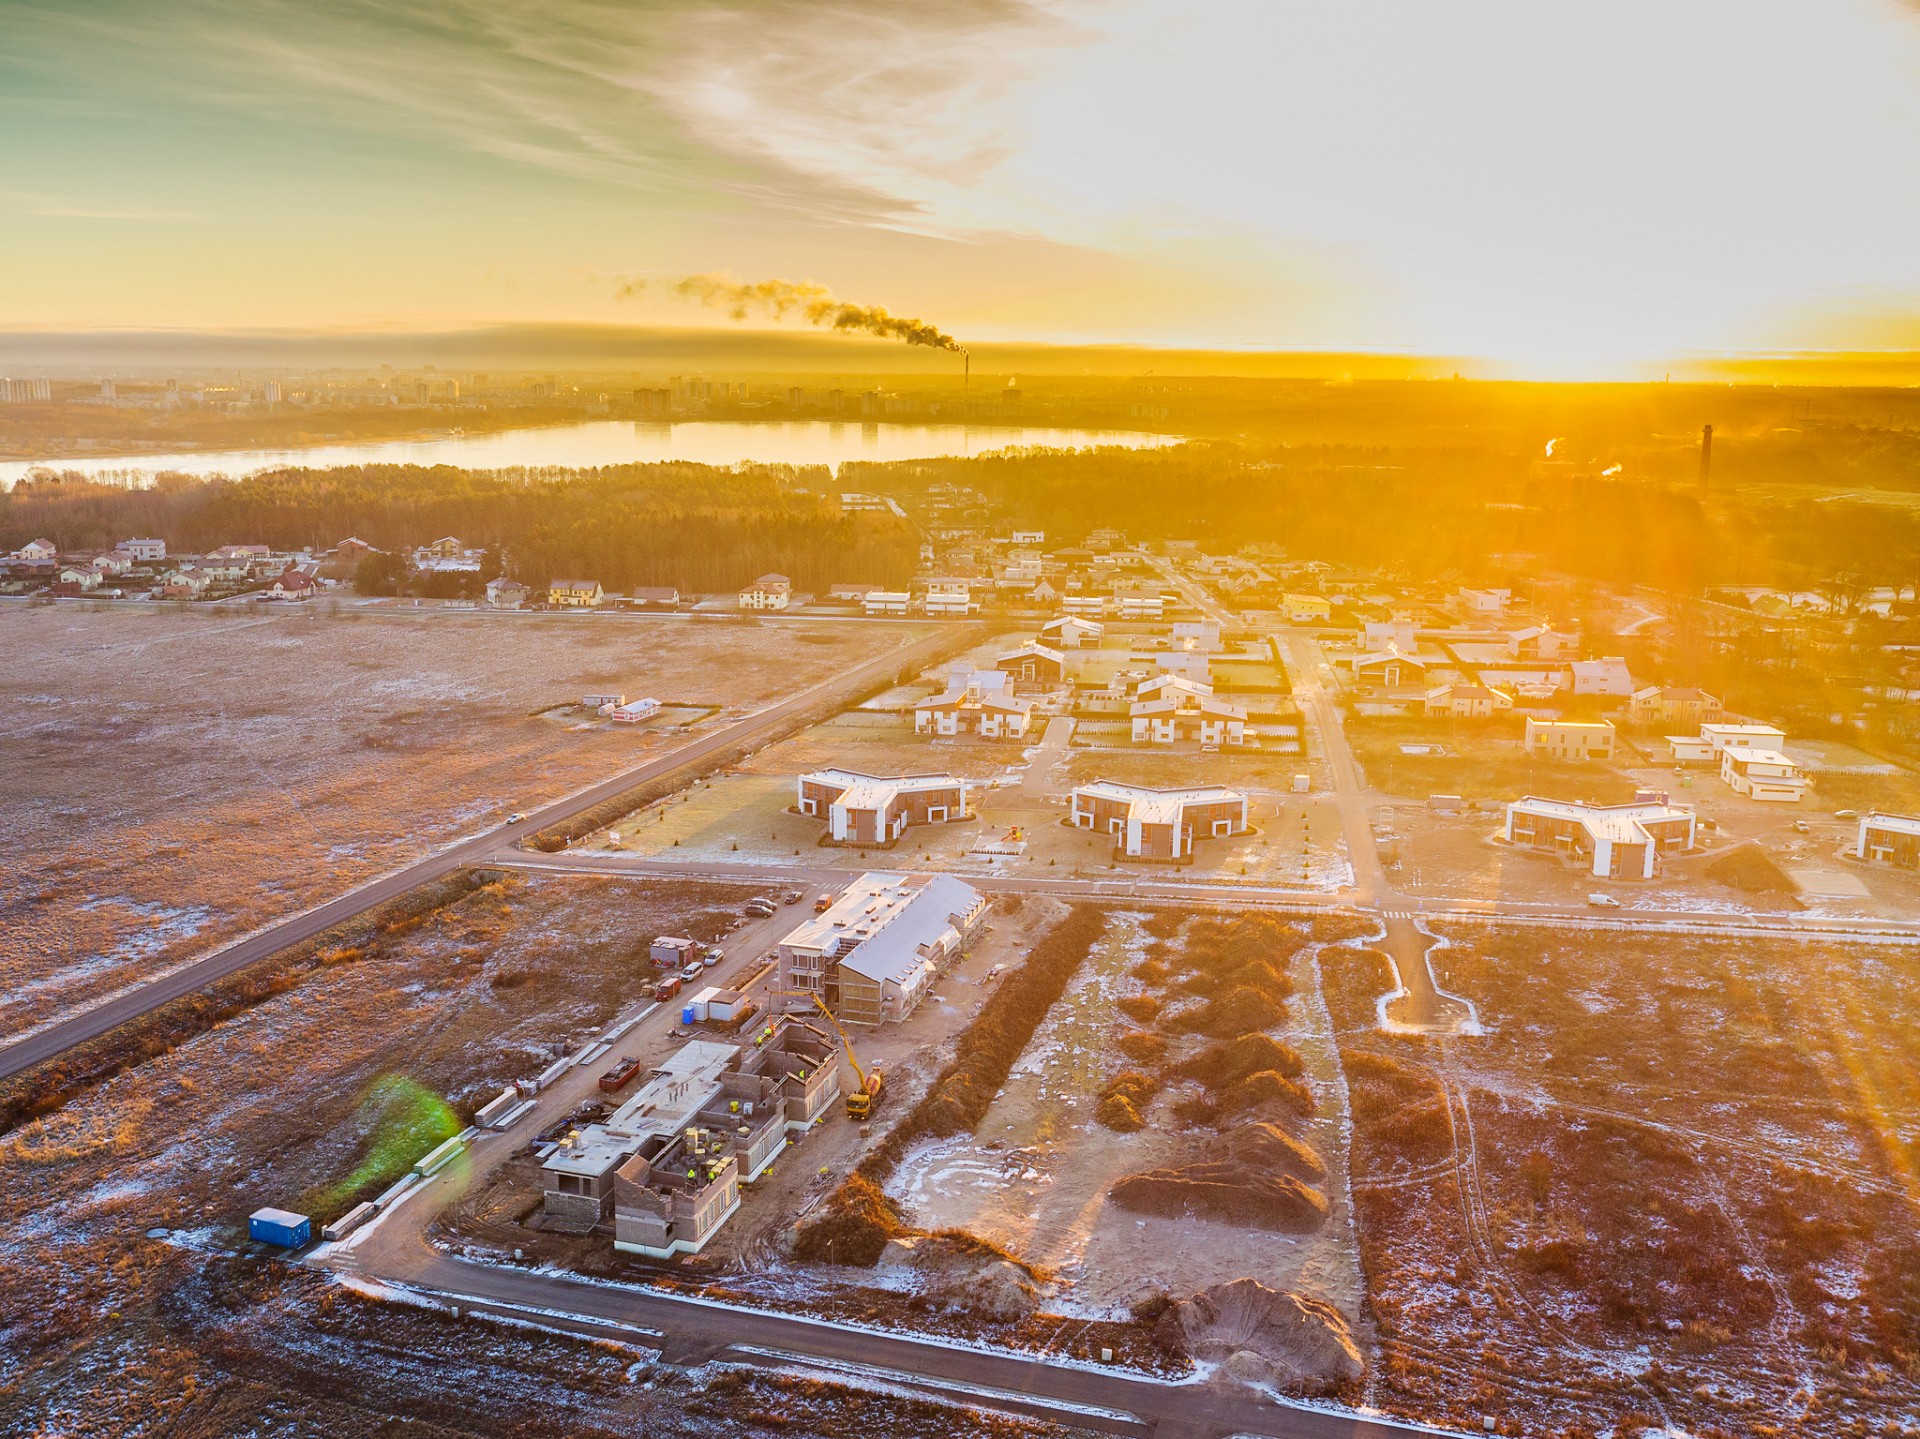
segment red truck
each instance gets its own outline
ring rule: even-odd
[[[643,1065],[640,1060],[623,1056],[616,1060],[615,1065],[602,1075],[598,1082],[599,1088],[603,1091],[611,1093],[617,1091],[637,1075]]]
[[[675,996],[683,986],[683,979],[677,974],[658,981],[653,989],[653,999],[658,1002],[666,1002]]]

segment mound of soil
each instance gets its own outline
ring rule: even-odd
[[[1241,986],[1229,990],[1195,1010],[1185,1010],[1173,1018],[1178,1028],[1215,1038],[1224,1039],[1274,1028],[1286,1018],[1285,1003],[1251,987]]]
[[[1124,1070],[1113,1078],[1099,1096],[1096,1107],[1096,1121],[1108,1129],[1118,1132],[1134,1132],[1146,1127],[1142,1112],[1158,1092],[1158,1082],[1138,1070]]]
[[[1362,1377],[1365,1365],[1346,1318],[1332,1305],[1289,1292],[1272,1290],[1248,1278],[1211,1288],[1169,1306],[1156,1324],[1155,1335],[1163,1345],[1198,1360],[1222,1363],[1233,1377],[1256,1383],[1268,1383],[1316,1396],[1332,1393]]]
[[[1144,1024],[1152,1022],[1160,1012],[1162,1004],[1158,998],[1145,994],[1123,997],[1115,1002],[1115,1007],[1126,1017],[1136,1023]]]
[[[1759,843],[1745,841],[1715,858],[1704,867],[1705,875],[1716,882],[1749,894],[1794,895],[1798,888]]]
[[[1230,1085],[1262,1071],[1276,1071],[1293,1079],[1304,1073],[1304,1063],[1295,1048],[1261,1033],[1248,1033],[1234,1039],[1212,1044],[1179,1066],[1178,1074],[1214,1088]]]
[[[938,1304],[991,1320],[1010,1321],[1025,1317],[1039,1305],[1041,1294],[1033,1273],[1013,1259],[995,1254],[981,1241],[954,1243],[946,1234],[899,1238],[888,1242],[878,1264],[880,1268],[908,1268],[925,1277],[924,1295]]]
[[[1220,1093],[1218,1105],[1221,1114],[1236,1114],[1273,1105],[1286,1113],[1303,1118],[1311,1116],[1317,1107],[1312,1093],[1302,1081],[1273,1070],[1266,1070],[1248,1076]]]
[[[1148,1171],[1121,1179],[1109,1191],[1112,1201],[1126,1210],[1168,1218],[1192,1217],[1287,1233],[1310,1233],[1323,1226],[1329,1209],[1324,1194],[1288,1174],[1265,1172],[1237,1158]]]
[[[1130,1031],[1119,1036],[1115,1045],[1123,1055],[1138,1064],[1157,1065],[1164,1059],[1168,1046],[1166,1038],[1159,1034],[1146,1031]]]
[[[822,1215],[798,1229],[793,1255],[803,1261],[871,1267],[879,1261],[890,1244],[913,1234],[893,1202],[874,1182],[857,1173],[848,1175],[836,1189]]]
[[[1310,1185],[1318,1185],[1324,1181],[1327,1172],[1325,1164],[1311,1148],[1276,1126],[1268,1123],[1258,1123],[1247,1126],[1234,1136],[1233,1145],[1236,1157],[1253,1169],[1291,1175]]]

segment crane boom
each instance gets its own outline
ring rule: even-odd
[[[869,1117],[884,1088],[885,1080],[880,1070],[862,1068],[850,1035],[816,991],[772,991],[776,997],[798,997],[810,1000],[841,1038],[846,1056],[859,1082],[859,1088],[845,1097],[849,1117],[863,1120]]]

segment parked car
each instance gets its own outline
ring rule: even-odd
[[[776,913],[777,907],[770,901],[763,899],[756,899],[743,906],[744,913],[757,918],[765,918],[770,917]]]
[[[1850,809],[1839,809],[1833,812],[1836,819],[1845,820],[1852,820],[1858,817],[1856,810]]]
[[[674,997],[681,990],[684,980],[677,974],[658,981],[652,991],[655,1001],[664,1002]]]
[[[1607,908],[1620,908],[1620,902],[1612,896],[1601,892],[1594,892],[1587,895],[1586,902],[1589,906]]]
[[[699,979],[703,972],[703,966],[697,962],[688,965],[679,972],[679,977],[683,982],[690,983]]]
[[[724,951],[717,949],[709,949],[702,957],[704,965],[709,969],[717,966],[725,958]]]
[[[1796,833],[1803,834],[1809,834],[1811,831],[1811,825],[1805,820],[1796,820],[1793,824],[1793,828]]]
[[[804,891],[799,889],[788,890],[783,897],[782,904],[789,905],[799,903],[804,897]]]

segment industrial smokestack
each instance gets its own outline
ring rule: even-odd
[[[1705,494],[1709,490],[1711,466],[1713,430],[1712,424],[1705,424],[1702,430],[1699,465],[1699,484],[1701,492]]]
[[[672,291],[677,297],[724,309],[737,321],[756,313],[780,320],[795,310],[810,324],[843,332],[865,334],[930,348],[964,353],[963,347],[952,337],[922,320],[892,315],[882,307],[858,305],[838,299],[824,285],[775,279],[749,284],[725,273],[690,276],[675,283]],[[617,292],[623,297],[636,292],[630,283]]]

